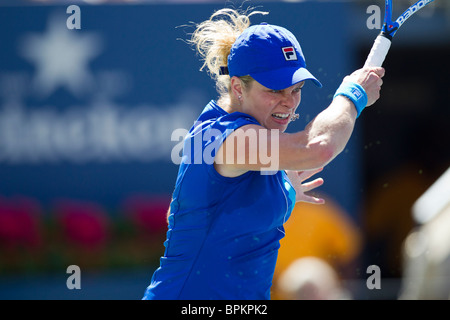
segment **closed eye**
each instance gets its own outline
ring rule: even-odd
[[[304,85],[305,85],[305,81],[303,81],[292,91],[296,92],[300,92]]]
[[[291,91],[294,93],[299,93],[303,87],[305,83],[304,81],[302,82],[301,82]],[[274,94],[282,93],[287,89],[277,90],[272,89],[268,91],[271,93],[276,93]]]

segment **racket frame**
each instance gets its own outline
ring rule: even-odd
[[[385,10],[384,23],[381,31],[375,40],[364,66],[367,67],[381,67],[390,48],[393,37],[404,22],[410,17],[425,6],[434,1],[435,0],[419,0],[407,9],[394,21],[392,21],[392,11],[393,7],[392,0],[385,0]]]

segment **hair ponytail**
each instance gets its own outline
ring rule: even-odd
[[[198,24],[188,43],[192,44],[204,62],[200,70],[206,70],[209,75],[216,83],[217,90],[221,98],[225,98],[230,88],[230,76],[220,74],[220,67],[227,67],[227,59],[232,46],[237,38],[244,30],[250,26],[250,16],[257,14],[268,14],[268,12],[256,11],[251,12],[251,8],[244,11],[239,11],[234,9],[224,8],[213,13],[210,19]]]

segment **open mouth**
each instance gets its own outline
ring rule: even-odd
[[[275,113],[271,115],[273,116],[272,117],[276,118],[274,119],[284,120],[288,118],[290,114],[279,113]]]

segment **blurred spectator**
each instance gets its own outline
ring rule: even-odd
[[[303,257],[312,256],[320,259],[327,264],[338,274],[339,278],[350,277],[354,271],[355,264],[362,247],[361,236],[357,227],[348,215],[335,203],[331,200],[327,199],[325,204],[321,205],[317,205],[305,203],[297,203],[289,219],[285,225],[286,236],[280,242],[280,246],[274,278],[274,284],[278,277],[299,258]],[[283,294],[275,287],[272,292],[272,300],[284,299]]]
[[[407,237],[403,245],[403,256],[404,262],[402,284],[401,291],[399,295],[399,299],[404,300],[437,300],[450,299],[450,178],[450,168],[415,202],[413,209],[413,216],[420,225],[412,230]]]
[[[352,298],[350,292],[343,287],[338,275],[331,265],[324,260],[316,257],[303,257],[292,262],[286,270],[282,272],[276,284],[278,288],[281,298],[285,300],[348,300]]]

